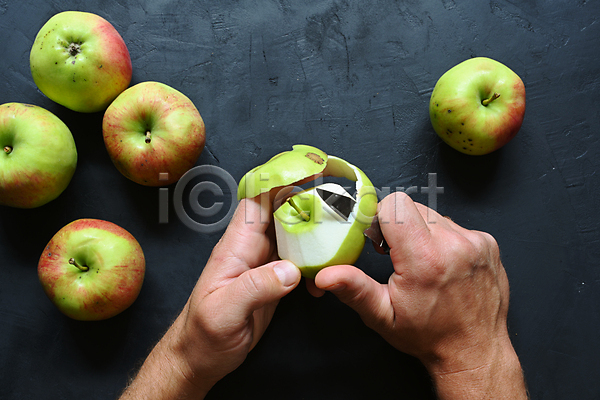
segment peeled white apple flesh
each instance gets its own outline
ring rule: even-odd
[[[292,205],[288,199],[275,213],[275,227],[279,257],[290,261],[301,268],[303,275],[307,277],[314,277],[318,271],[332,262],[339,264],[353,263],[361,252],[364,244],[364,236],[362,231],[352,228],[356,218],[351,213],[347,220],[337,212],[317,193],[317,189],[325,189],[353,199],[344,188],[337,184],[327,183],[297,194],[290,199],[302,210],[306,209],[310,219],[306,221]]]
[[[299,267],[304,277],[314,278],[321,269],[331,265],[352,264],[358,259],[365,243],[364,231],[369,227],[376,212],[377,200],[376,192],[367,177],[356,167],[334,156],[329,156],[324,173],[329,176],[343,177],[356,182],[356,200],[341,186],[334,183],[328,183],[311,188],[292,197],[274,212],[274,216],[278,254],[280,258],[289,260]],[[352,198],[353,207],[348,216],[338,212],[319,194],[321,189],[339,196]]]
[[[362,171],[353,165],[335,156],[329,156],[314,147],[303,145],[295,145],[292,151],[281,153],[266,163],[253,169],[243,177],[239,184],[238,197],[254,197],[275,188],[282,188],[319,175],[346,178],[355,183],[356,194],[354,199],[340,184],[328,183],[307,189],[287,199],[274,213],[274,220],[279,258],[293,262],[306,278],[314,278],[319,270],[328,266],[342,264],[353,264],[358,258],[364,246],[365,240],[364,231],[370,226],[377,209],[377,195],[370,181]]]

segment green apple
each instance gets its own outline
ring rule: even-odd
[[[41,255],[38,266],[38,276],[45,293],[59,310],[67,316],[77,320],[100,320],[112,317],[127,309],[136,299],[141,289],[145,273],[145,258],[140,244],[129,232],[112,222],[95,219],[80,219],[67,224],[53,236]]]
[[[0,106],[0,145],[2,149],[0,156],[0,205],[22,208],[33,208],[41,206],[56,198],[66,189],[75,171],[77,162],[77,152],[73,137],[67,126],[57,117],[49,111],[34,105],[18,103],[7,103]]]
[[[455,149],[463,153],[473,155],[483,155],[495,151],[509,142],[518,132],[522,124],[525,111],[525,87],[519,76],[506,66],[497,61],[483,57],[477,57],[465,61],[453,67],[440,77],[433,90],[429,107],[430,119],[434,129],[441,139]]]
[[[266,163],[251,170],[241,179],[238,190],[238,198],[257,196],[275,189],[283,191],[284,187],[301,183],[321,177],[331,177],[344,178],[355,182],[356,198],[352,197],[340,184],[330,182],[307,189],[289,197],[274,211],[274,223],[279,257],[293,262],[301,271],[304,277],[314,278],[319,271],[328,266],[342,264],[353,264],[358,258],[364,246],[365,240],[364,231],[370,226],[377,209],[377,194],[371,182],[363,172],[355,166],[337,157],[328,155],[315,147],[304,145],[295,145],[292,150],[278,154]]]
[[[132,66],[129,53],[124,41],[114,27],[105,19],[92,13],[73,11],[65,11],[55,15],[46,22],[37,34],[30,53],[30,67],[33,79],[39,90],[52,100],[72,110],[85,113],[102,111],[124,90],[128,87],[132,76]]]
[[[162,83],[156,82],[143,82],[127,89],[116,98],[106,111],[103,120],[103,136],[107,151],[116,168],[128,179],[146,186],[164,186],[175,182],[196,163],[205,145],[205,127],[202,117],[191,100],[179,91]]]

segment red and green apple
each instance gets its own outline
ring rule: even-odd
[[[33,208],[41,206],[58,197],[68,186],[76,169],[77,161],[76,145],[69,129],[60,119],[48,110],[34,105],[19,103],[7,103],[0,106],[0,146],[2,150],[0,154],[0,205],[22,208]]]
[[[114,316],[125,310],[136,300],[141,289],[145,273],[145,258],[140,244],[127,230],[109,221],[94,219],[80,219],[67,224],[54,235],[43,251],[38,264],[38,276],[44,291],[57,308],[67,316],[77,320],[103,320]]]
[[[430,120],[435,131],[442,140],[455,149],[463,153],[473,155],[482,155],[490,153],[507,144],[520,130],[524,118],[525,108],[525,87],[519,76],[504,64],[486,57],[478,57],[464,61],[450,69],[439,78],[431,95],[429,107]]]
[[[30,67],[33,80],[43,94],[52,100],[72,110],[85,113],[102,111],[124,90],[128,87],[132,76],[132,65],[127,47],[123,39],[111,23],[96,14],[76,11],[66,11],[54,15],[42,26],[35,39],[30,52]]]
[[[175,182],[196,163],[205,145],[205,125],[199,112],[191,100],[178,90],[159,82],[142,82],[129,88],[119,95],[105,112],[102,129],[105,145],[112,162],[121,173],[130,180],[146,186],[164,186]]]

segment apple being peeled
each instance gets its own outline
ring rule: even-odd
[[[56,198],[66,189],[75,171],[77,163],[77,152],[73,137],[69,129],[59,118],[49,111],[37,106],[19,103],[7,103],[0,106],[0,146],[2,150],[0,154],[0,205],[22,208],[33,208],[41,206]]]
[[[129,88],[119,95],[106,111],[103,120],[103,137],[109,156],[116,167],[124,176],[133,181],[146,186],[164,186],[175,182],[196,163],[205,145],[205,127],[202,117],[190,99],[177,90],[159,82],[143,82]]]
[[[430,119],[436,133],[450,146],[463,153],[473,155],[483,155],[495,151],[508,143],[518,132],[523,122],[525,110],[525,87],[519,76],[506,66],[494,60],[482,57],[467,60],[453,67],[440,77],[433,90],[429,107]]]
[[[345,178],[355,183],[356,199],[337,183],[326,183],[307,189],[289,197],[274,211],[274,220],[278,252],[280,258],[289,260],[299,268],[304,277],[314,278],[319,271],[328,266],[342,264],[353,264],[359,257],[365,242],[364,232],[370,227],[377,210],[377,194],[369,179],[359,168],[335,156],[329,156],[319,149],[305,145],[295,145],[292,150],[278,154],[266,163],[251,170],[240,181],[238,191],[238,199],[246,197],[252,198],[274,189],[282,191],[286,187],[322,177],[332,177]]]
[[[105,19],[95,14],[75,11],[66,11],[55,15],[46,22],[37,34],[30,53],[30,67],[33,79],[39,90],[52,100],[72,110],[86,113],[102,111],[124,90],[128,87],[132,76],[132,66],[129,53],[125,43],[114,27]]]
[[[66,315],[77,320],[100,320],[112,317],[127,309],[138,297],[145,276],[145,260],[143,252],[137,240],[127,231],[121,227],[108,221],[93,219],[82,219],[71,222],[58,231],[49,242],[39,260],[38,269],[39,279],[46,294],[59,310]]]

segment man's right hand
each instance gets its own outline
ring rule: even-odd
[[[395,193],[386,197],[380,204],[378,216],[383,234],[389,246],[394,270],[387,284],[381,285],[353,266],[345,265],[329,267],[319,272],[315,279],[316,290],[311,291],[318,296],[324,290],[333,292],[338,298],[359,313],[364,322],[378,333],[397,349],[420,359],[431,375],[440,399],[527,399],[526,390],[520,365],[509,338],[506,323],[509,295],[508,280],[500,259],[498,246],[494,238],[486,233],[465,229],[431,209],[414,202],[405,193]]]

